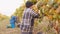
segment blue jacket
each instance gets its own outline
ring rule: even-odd
[[[14,24],[16,21],[16,16],[12,16],[10,20],[11,21],[9,22]]]

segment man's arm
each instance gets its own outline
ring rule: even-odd
[[[31,14],[34,18],[38,18],[39,16],[39,14],[34,12],[35,11],[31,10]]]

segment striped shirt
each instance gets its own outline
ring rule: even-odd
[[[22,24],[21,29],[24,30],[30,30],[32,22],[33,17],[37,16],[38,14],[35,13],[34,10],[33,10],[30,8],[26,8],[23,13]]]

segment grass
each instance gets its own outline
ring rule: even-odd
[[[9,24],[9,19],[3,20],[3,21],[0,21],[0,34],[20,34],[20,28],[17,28],[17,27],[13,29],[12,28],[6,28],[6,26]],[[43,32],[44,34],[46,33],[45,31],[47,30],[44,29],[44,26],[46,29],[49,29],[47,27],[48,26],[49,22],[48,22],[48,19],[45,19],[45,17],[42,22],[44,21],[36,26],[34,26],[33,30],[34,32],[33,33],[36,34],[37,32]],[[47,34],[55,34],[56,33],[54,29],[51,29],[50,31],[47,31]],[[36,28],[35,27],[36,27]],[[45,31],[44,30],[45,30]]]
[[[0,34],[20,34],[20,29],[16,27],[17,28],[11,29],[13,28],[7,28],[5,27],[9,24],[9,20],[4,20],[0,22]]]

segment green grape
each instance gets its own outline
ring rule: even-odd
[[[58,17],[60,20],[60,15]]]

